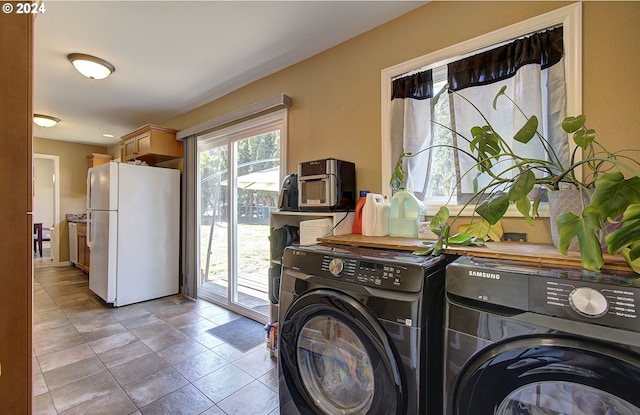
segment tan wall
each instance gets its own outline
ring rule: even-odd
[[[34,153],[53,155],[59,156],[60,175],[59,179],[60,193],[60,213],[62,222],[54,224],[59,233],[60,243],[59,262],[69,261],[68,238],[68,227],[64,215],[68,213],[84,213],[86,209],[86,175],[88,167],[88,160],[86,156],[92,153],[106,153],[107,147],[74,143],[38,138],[33,139],[33,149]]]
[[[168,120],[162,125],[183,129],[282,92],[294,98],[289,115],[288,171],[295,171],[298,162],[331,156],[356,162],[358,188],[381,193],[380,71],[385,68],[440,49],[563,6],[570,2],[436,2],[427,4],[382,26],[268,77],[264,78],[194,110]],[[627,147],[632,143],[639,148],[632,124],[640,111],[640,80],[636,75],[640,59],[634,51],[640,46],[637,24],[640,18],[640,2],[584,2],[583,7],[584,46],[583,51],[583,110],[588,116],[588,125],[597,130],[601,141],[612,149]],[[530,241],[549,242],[548,222],[540,221],[530,232]],[[510,220],[504,225],[507,231],[522,231],[522,221]]]

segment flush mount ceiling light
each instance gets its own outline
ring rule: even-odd
[[[105,78],[115,71],[115,67],[110,63],[100,58],[89,55],[77,53],[73,53],[66,56],[68,59],[81,74],[91,79],[103,79]]]
[[[48,128],[51,127],[55,126],[60,120],[60,119],[50,116],[39,114],[34,114],[33,119],[34,123],[35,123],[40,126]]]

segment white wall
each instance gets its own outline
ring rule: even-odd
[[[34,184],[33,182],[34,194],[33,217],[34,223],[43,223],[43,228],[48,228],[54,225],[55,221],[54,216],[54,205],[55,201],[54,192],[54,162],[52,159],[40,158],[34,158],[33,162]]]

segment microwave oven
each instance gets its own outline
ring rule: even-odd
[[[344,211],[353,210],[355,206],[356,195],[355,163],[329,158],[300,163],[298,167],[298,206],[300,211]]]

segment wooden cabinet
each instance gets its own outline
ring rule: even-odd
[[[77,247],[78,251],[77,256],[77,266],[85,272],[89,273],[90,267],[90,250],[87,244],[87,227],[86,223],[77,223]]]
[[[92,153],[88,155],[87,156],[88,161],[89,165],[89,168],[95,167],[109,162],[115,158],[112,155],[96,153]]]
[[[168,160],[182,157],[182,143],[176,139],[177,130],[170,129],[158,126],[148,124],[122,137],[121,144],[121,161],[125,162],[137,159],[144,161],[151,165]]]

